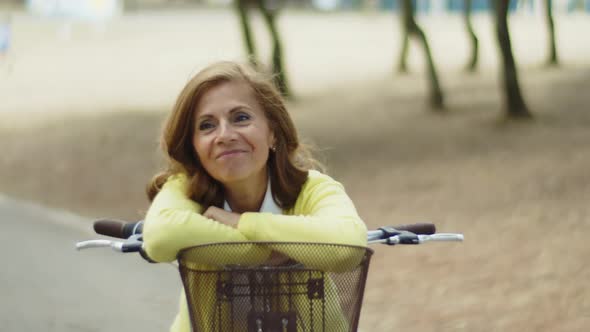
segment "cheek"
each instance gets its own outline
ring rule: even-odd
[[[265,137],[261,137],[258,141],[257,148],[257,152],[258,158],[262,163],[262,161],[266,162],[269,156],[270,150],[269,152],[270,148],[269,140]]]
[[[269,148],[273,145],[274,141],[274,135],[272,131],[268,126],[269,125],[264,125],[259,128],[257,140],[259,143],[259,145],[264,147]]]
[[[265,154],[267,154],[272,144],[271,137],[267,132],[263,131],[262,131],[258,133],[254,139],[253,142],[260,155]]]
[[[208,153],[207,142],[205,139],[201,138],[197,139],[198,138],[193,138],[193,147],[198,157],[201,161],[202,163],[207,157]]]

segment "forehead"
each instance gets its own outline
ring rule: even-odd
[[[206,91],[200,99],[196,107],[196,116],[203,116],[227,112],[238,107],[242,107],[249,108],[256,111],[262,111],[261,107],[256,98],[252,89],[249,84],[243,81],[229,81],[220,83]]]

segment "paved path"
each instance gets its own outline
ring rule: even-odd
[[[122,255],[107,249],[98,249],[78,252],[73,248],[76,241],[93,238],[92,232],[85,231],[83,220],[71,215],[54,212],[38,207],[14,201],[0,196],[0,260],[2,264],[0,275],[0,331],[6,332],[31,331],[143,331],[165,331],[173,318],[179,294],[180,279],[171,265],[153,265],[145,262],[134,254]],[[86,223],[90,231],[90,223]]]

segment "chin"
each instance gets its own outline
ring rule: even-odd
[[[247,177],[239,176],[224,176],[218,179],[216,179],[220,182],[225,185],[226,184],[234,183],[243,181],[248,178]]]
[[[254,175],[253,174],[252,172],[247,172],[239,170],[234,170],[232,171],[224,172],[223,174],[219,174],[217,178],[218,181],[224,184],[228,183],[244,181],[245,180]]]
[[[217,173],[215,179],[224,184],[235,183],[245,181],[254,178],[256,178],[260,171],[252,168],[253,167],[243,167],[247,165],[239,165],[242,167],[234,167],[228,168],[222,171]]]

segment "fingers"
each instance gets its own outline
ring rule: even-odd
[[[215,207],[210,207],[203,213],[203,217],[204,216],[207,218],[211,219],[215,219],[214,216],[214,212],[213,214],[212,208],[213,208]]]
[[[227,225],[232,227],[236,227],[239,220],[240,215],[236,213],[232,213],[216,207],[210,206],[203,214],[205,217]]]
[[[280,265],[285,263],[291,259],[287,256],[279,252],[273,250],[270,256],[266,262],[266,264],[271,265]]]
[[[221,217],[220,215],[222,210],[214,206],[210,206],[203,214],[203,216],[208,217],[206,218],[212,219],[217,221],[221,221]]]

